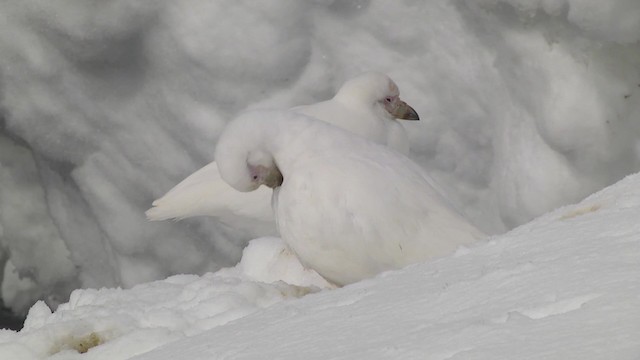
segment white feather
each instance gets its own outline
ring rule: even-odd
[[[253,237],[277,235],[270,203],[272,192],[270,188],[262,187],[250,193],[236,191],[221,179],[216,162],[212,162],[189,176],[173,188],[166,194],[152,203],[153,207],[146,211],[147,217],[151,220],[179,219],[197,216],[215,216],[222,222],[231,227],[247,231],[249,236]]]
[[[154,221],[174,218],[179,219],[195,216],[212,216],[230,226],[243,230],[253,236],[277,235],[273,213],[270,207],[271,189],[264,187],[250,193],[240,193],[230,188],[220,177],[216,162],[212,162],[189,176],[160,198],[154,201],[151,208],[146,212],[147,218]],[[409,153],[409,143],[407,134],[400,122],[388,113],[378,101],[386,96],[397,96],[399,93],[396,85],[388,76],[375,72],[368,72],[346,82],[332,99],[314,104],[293,108],[292,111],[311,116],[347,130],[366,138],[404,153]]]
[[[244,114],[229,124],[221,136],[216,151],[219,169],[224,180],[234,187],[247,181],[246,158],[253,151],[261,151],[271,154],[284,178],[282,185],[274,191],[273,203],[278,229],[282,238],[298,256],[302,263],[338,285],[348,284],[381,272],[454,252],[459,246],[471,243],[486,236],[461,216],[431,184],[431,180],[423,170],[404,155],[325,123],[291,112],[257,111]]]

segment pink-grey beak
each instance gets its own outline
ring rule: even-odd
[[[393,117],[397,119],[408,120],[419,120],[419,116],[413,108],[403,101],[398,99],[398,103],[396,107],[390,112]]]

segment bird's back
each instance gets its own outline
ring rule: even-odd
[[[430,185],[430,181],[419,167],[404,156],[363,140],[340,142],[336,132],[322,137],[338,138],[329,151],[312,155],[302,161],[298,161],[285,177],[285,182],[277,195],[276,216],[281,234],[303,261],[334,282],[344,284],[375,275],[379,272],[451,253],[461,245],[470,244],[485,235],[467,221]]]
[[[294,107],[291,111],[309,116],[323,121],[375,142],[406,154],[409,152],[409,146],[408,137],[404,128],[397,120],[386,118],[375,112],[373,107],[355,106],[345,104],[340,101],[335,99],[329,100],[309,105]]]

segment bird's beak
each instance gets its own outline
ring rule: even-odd
[[[393,117],[397,119],[408,120],[419,120],[419,116],[413,108],[403,101],[398,99],[398,104],[392,112],[390,112]]]
[[[283,181],[283,176],[282,174],[276,166],[273,167],[273,168],[267,175],[264,179],[264,185],[268,186],[268,187],[273,189],[277,187],[282,185]]]

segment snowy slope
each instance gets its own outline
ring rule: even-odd
[[[226,122],[243,109],[264,106],[283,108],[325,100],[347,79],[367,69],[386,72],[398,83],[403,98],[415,107],[423,120],[405,126],[410,133],[413,157],[437,179],[454,202],[483,230],[498,235],[561,205],[573,203],[639,169],[640,107],[640,3],[636,0],[481,0],[435,1],[317,0],[223,1],[181,0],[142,2],[123,0],[81,1],[24,0],[0,2],[0,266],[2,300],[18,312],[24,312],[39,298],[53,307],[66,300],[73,288],[129,287],[180,273],[202,274],[236,264],[249,237],[209,219],[159,223],[147,223],[144,214],[151,202],[193,171],[211,161],[216,139]]]
[[[453,257],[412,267],[338,290],[311,295],[297,301],[280,304],[232,323],[171,344],[135,359],[163,359],[188,358],[193,360],[217,358],[250,359],[602,359],[638,359],[640,355],[640,201],[640,175],[635,175],[577,205],[559,209],[513,231]]]
[[[317,278],[305,271],[283,250],[275,239],[266,239],[249,248],[238,267],[203,276],[179,276],[125,290],[76,290],[69,304],[63,305],[52,315],[42,302],[32,308],[25,329],[19,332],[0,331],[0,358],[21,360],[52,359],[243,359],[599,359],[635,360],[640,356],[640,241],[640,174],[631,176],[577,204],[559,209],[501,236],[497,236],[472,248],[461,249],[453,256],[395,271],[339,289],[319,291]],[[284,278],[300,286],[262,283]],[[74,348],[88,350],[80,355]]]

